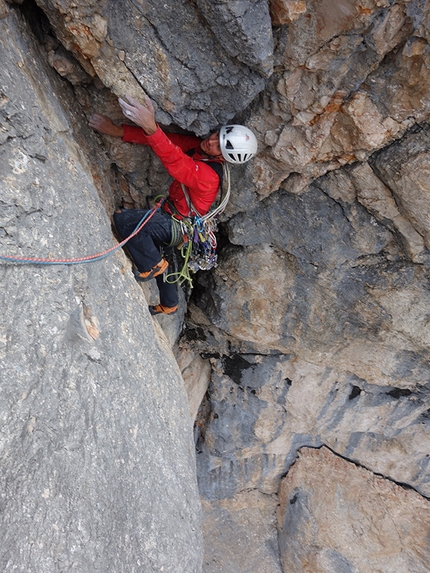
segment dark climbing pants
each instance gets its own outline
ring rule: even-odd
[[[170,216],[164,211],[158,210],[145,225],[139,233],[126,244],[135,264],[140,272],[146,272],[152,269],[161,259],[161,249],[166,249],[171,242],[172,238],[172,222]],[[114,222],[117,230],[122,239],[124,239],[133,233],[136,227],[143,217],[149,211],[134,209],[124,209],[120,212],[114,214]],[[178,305],[178,296],[176,285],[165,282],[162,274],[156,278],[157,285],[160,295],[160,304],[167,307],[172,307]],[[169,269],[166,272],[168,275]]]

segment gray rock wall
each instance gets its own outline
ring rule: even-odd
[[[160,3],[38,0],[45,17],[27,2],[20,9],[29,12],[45,59],[69,84],[57,100],[39,70],[27,65],[27,46],[6,74],[24,74],[42,102],[43,120],[31,105],[32,91],[24,87],[13,101],[6,92],[1,109],[6,113],[1,139],[12,176],[6,188],[2,242],[9,249],[79,252],[113,240],[94,188],[109,214],[122,197],[140,207],[169,184],[162,166],[147,150],[88,133],[84,118],[94,111],[107,114],[118,123],[124,120],[115,99],[128,93],[142,99],[145,90],[157,104],[157,119],[171,130],[185,129],[201,134],[232,118],[253,128],[259,140],[259,156],[249,165],[232,169],[233,195],[222,221],[218,268],[198,276],[188,308],[185,331],[174,350],[186,382],[193,419],[203,397],[196,419],[197,470],[204,511],[205,552],[204,571],[242,572],[287,570],[305,561],[317,571],[354,570],[360,561],[383,570],[422,570],[417,556],[430,527],[427,512],[429,494],[429,236],[428,128],[429,114],[429,7],[423,0],[296,0]],[[47,299],[68,301],[63,325],[44,311],[42,319],[65,335],[55,356],[86,356],[96,373],[106,362],[106,380],[117,380],[112,348],[122,347],[131,389],[141,375],[138,366],[155,354],[154,376],[173,363],[168,347],[154,351],[152,325],[142,307],[154,293],[132,285],[124,259],[117,255],[96,267],[47,269],[59,281],[46,292],[45,269],[4,268],[13,277],[28,277],[13,287],[13,294],[46,307]],[[341,511],[333,512],[333,544],[316,516],[334,503],[328,496],[318,507],[309,491],[303,514],[295,513],[294,493],[285,501],[280,484],[286,474],[304,483],[292,486],[309,490],[295,464],[302,447],[326,447],[345,459],[347,477],[354,461],[382,482],[380,488],[395,493],[394,506],[405,507],[394,482],[410,486],[424,509],[420,532],[409,543],[407,556],[390,552],[371,562],[372,547],[392,546],[393,529],[373,531],[352,556],[340,531],[365,527],[367,516],[348,520]],[[47,328],[30,309],[31,323],[23,312],[15,319],[25,352],[34,355],[35,373],[44,368],[49,344],[30,345]],[[163,439],[160,456],[167,469],[181,463],[194,465],[188,437],[180,448]],[[172,344],[181,329],[181,321],[165,317],[160,321]],[[187,530],[175,527],[193,548],[195,518],[187,517]],[[337,462],[318,452],[309,467],[337,467]],[[68,367],[63,383],[75,385],[84,366]],[[274,517],[279,494],[289,525],[278,519],[279,548]],[[66,171],[61,188],[71,201],[57,200],[56,181]],[[189,411],[178,397],[169,419]],[[389,508],[374,489],[369,488],[369,501]],[[160,555],[176,555],[178,544],[165,551],[160,532]],[[60,240],[52,230],[54,219],[67,235]],[[24,174],[36,166],[40,172],[31,184]],[[123,338],[107,338],[106,323]],[[0,3],[2,16],[18,11]],[[198,564],[200,548],[188,550]],[[30,125],[22,105],[36,118]],[[76,234],[81,224],[94,232]],[[171,558],[183,563],[188,551]],[[51,154],[58,165],[49,173]],[[125,305],[131,321],[121,320]],[[118,431],[121,445],[125,439],[122,426]],[[166,387],[176,389],[176,377]],[[36,426],[29,414],[31,434]]]
[[[200,572],[202,552],[200,501],[197,492],[192,429],[182,380],[169,346],[156,328],[147,310],[143,292],[131,277],[130,266],[121,250],[99,262],[77,266],[47,266],[0,264],[1,293],[0,349],[0,570],[45,573],[65,571],[96,572]],[[73,124],[80,114],[70,100],[72,93],[44,62],[25,23],[13,10],[0,23],[0,48],[2,67],[0,74],[0,116],[1,121],[0,254],[52,258],[81,257],[114,246],[109,220],[98,195],[90,165]]]
[[[284,571],[299,571],[317,573],[343,572],[341,573],[376,571],[390,573],[394,570],[403,573],[425,573],[428,569],[429,558],[427,541],[428,535],[429,505],[413,491],[402,488],[344,460],[337,457],[327,449],[313,450],[305,448],[300,453],[298,461],[281,485],[279,513],[281,559]]]
[[[264,78],[272,71],[272,33],[267,4],[261,1],[231,3],[185,2],[178,3],[134,2],[129,3],[108,1],[102,3],[91,1],[74,2],[51,0],[41,0],[37,3],[47,14],[57,34],[68,50],[72,51],[92,76],[96,74],[118,95],[142,95],[142,87],[159,105],[159,120],[166,124],[173,123],[202,135],[218,125],[227,122],[237,113],[245,109],[264,88]]]

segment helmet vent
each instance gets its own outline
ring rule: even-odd
[[[238,125],[227,125],[220,128],[219,139],[221,152],[225,160],[234,164],[241,164],[246,162],[256,154],[258,145],[256,137],[251,130],[244,126]]]

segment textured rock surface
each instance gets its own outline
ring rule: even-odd
[[[341,454],[397,481],[411,484],[425,495],[429,496],[428,464],[429,460],[428,395],[424,389],[413,391],[396,387],[384,387],[372,385],[353,375],[303,361],[296,357],[237,354],[224,359],[218,366],[219,374],[214,375],[210,389],[212,409],[206,428],[198,444],[198,460],[200,488],[203,496],[213,500],[231,496],[244,489],[257,488],[268,494],[276,493],[280,479],[294,461],[298,447],[326,444]]]
[[[429,146],[430,140],[429,125],[425,126],[409,134],[398,143],[394,144],[388,149],[383,151],[375,157],[374,166],[377,173],[384,183],[391,191],[394,199],[399,206],[400,210],[413,227],[423,243],[421,250],[430,249],[430,176],[429,172],[430,164]]]
[[[273,90],[265,92],[266,103],[251,120],[267,146],[257,162],[258,188],[261,194],[265,195],[277,189],[281,181],[287,179],[291,190],[304,188],[309,180],[343,165],[357,160],[362,161],[376,149],[382,148],[400,136],[416,122],[426,121],[429,111],[428,88],[429,76],[428,53],[428,4],[419,1],[391,2],[385,0],[369,1],[343,0],[337,3],[330,0],[306,1],[306,9],[287,26],[280,29],[275,60],[279,70],[273,77]]]
[[[93,188],[94,184],[109,214],[121,198],[140,207],[168,186],[165,171],[147,150],[87,132],[84,118],[95,110],[123,121],[115,97],[129,93],[142,98],[144,89],[157,102],[157,119],[174,130],[185,129],[200,134],[231,118],[256,130],[261,152],[252,164],[232,170],[233,194],[222,223],[218,268],[197,278],[183,336],[174,352],[186,382],[192,419],[203,396],[195,427],[200,489],[205,509],[206,573],[252,573],[252,557],[260,570],[277,571],[280,562],[269,548],[277,544],[272,518],[281,479],[290,471],[300,448],[327,446],[344,457],[430,497],[429,454],[429,149],[429,5],[424,0],[290,0],[188,1],[180,3],[36,0],[44,15],[29,1],[6,5],[0,0],[0,24],[8,31],[3,46],[14,45],[9,24],[20,9],[29,16],[47,62],[62,77],[63,93],[55,99],[59,79],[47,81],[34,66],[24,41],[3,74],[0,105],[4,121],[0,135],[8,176],[2,197],[1,240],[6,248],[51,253],[90,251],[112,239]],[[34,306],[6,321],[35,365],[27,385],[49,389],[67,353],[62,385],[76,389],[89,359],[92,375],[117,385],[119,367],[111,348],[124,352],[128,388],[141,388],[139,364],[153,364],[147,353],[155,353],[154,378],[173,363],[169,348],[178,338],[189,292],[184,293],[178,318],[163,317],[152,323],[141,307],[156,295],[150,286],[140,290],[118,271],[125,260],[118,255],[96,267],[48,270],[57,282],[46,283],[47,269],[4,269],[20,310],[30,296]],[[339,532],[339,547],[323,537],[315,567],[351,572],[347,542]],[[168,479],[179,460],[191,468],[189,436],[169,451],[169,440],[161,439],[160,464]],[[80,418],[71,405],[75,395],[68,390],[55,417],[44,404],[51,440],[68,407],[72,420]],[[182,395],[164,415],[174,426],[178,408],[185,433],[189,431],[189,414]],[[42,112],[31,104],[32,90],[25,87],[12,99],[2,86],[18,85],[21,75],[34,87]],[[198,560],[198,535],[174,525],[175,536],[181,533],[197,551],[180,551],[179,561],[192,554]],[[152,324],[165,330],[167,359],[154,349]],[[21,428],[39,439],[32,413],[19,411]],[[14,420],[15,386],[3,415]],[[396,571],[408,566],[400,553],[390,565]],[[132,416],[146,413],[147,402],[137,402]],[[93,442],[78,442],[91,460]],[[293,547],[287,557],[292,562],[303,554]],[[144,380],[159,397],[161,385]],[[282,534],[284,569],[288,542]],[[89,234],[74,232],[83,225],[93,229]],[[167,385],[172,393],[177,381],[173,374]],[[54,193],[58,179],[65,198]],[[122,335],[106,339],[107,332],[119,330]],[[83,322],[86,348],[80,349]],[[58,334],[63,342],[50,352]],[[133,397],[124,390],[125,406]],[[132,327],[121,317],[130,315]]]
[[[284,571],[297,571],[313,573],[365,573],[372,571],[383,573],[427,573],[430,560],[428,538],[430,531],[430,502],[422,498],[414,492],[403,488],[350,463],[336,456],[327,449],[311,450],[305,448],[300,451],[299,459],[281,483],[279,515],[281,559]]]
[[[166,342],[156,334],[142,291],[131,277],[130,266],[121,252],[92,265],[54,267],[1,265],[0,370],[0,571],[28,571],[51,573],[63,571],[196,572],[201,570],[202,552],[200,506],[197,494],[191,424],[179,370]],[[90,165],[83,152],[93,135],[75,130],[79,115],[67,101],[72,95],[43,63],[26,27],[13,12],[0,22],[1,82],[0,116],[1,126],[0,246],[3,254],[48,257],[70,257],[91,254],[114,244],[108,219],[94,187]]]
[[[205,538],[205,544],[204,571],[208,573],[222,573],[226,571],[255,571],[267,573],[282,573],[277,542],[276,509],[278,501],[276,496],[266,496],[254,490],[250,492],[243,492],[234,497],[217,502],[203,502],[204,519],[203,530]]]
[[[267,2],[260,0],[242,0],[233,4],[225,1],[214,3],[201,0],[197,3],[119,2],[112,0],[96,1],[38,0],[38,4],[48,16],[57,34],[67,49],[74,53],[90,75],[97,75],[113,92],[122,97],[127,94],[143,97],[143,89],[160,105],[159,120],[167,124],[173,123],[201,134],[207,133],[212,128],[227,121],[245,108],[264,87],[263,75],[271,74],[272,34]]]
[[[195,421],[198,411],[209,385],[211,376],[211,366],[209,362],[201,358],[199,354],[188,348],[182,350],[178,350],[176,355],[178,364],[183,377],[190,407],[190,415],[192,420]]]
[[[355,188],[347,172],[319,179],[300,196],[283,191],[272,194],[260,211],[251,211],[252,226],[245,215],[239,215],[230,222],[232,241],[240,244],[227,249],[217,273],[199,303],[209,314],[208,329],[214,333],[200,344],[208,351],[227,332],[230,342],[229,356],[220,361],[210,389],[213,409],[199,458],[201,489],[210,499],[232,494],[244,488],[258,487],[267,492],[276,492],[278,478],[289,468],[298,446],[328,444],[338,452],[398,481],[411,484],[424,494],[429,495],[427,412],[430,406],[428,395],[428,267],[408,261],[395,227],[381,224],[355,200],[342,201],[336,178],[351,194]]]

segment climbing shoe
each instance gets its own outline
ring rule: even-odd
[[[149,271],[145,272],[140,272],[137,270],[133,270],[134,274],[137,281],[141,282],[145,282],[162,274],[167,269],[168,265],[168,261],[164,259],[160,259],[162,260]]]
[[[157,305],[148,307],[151,315],[164,314],[171,315],[169,314],[174,314],[176,313],[178,309],[178,305],[171,307],[167,307],[160,304]]]

